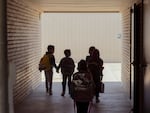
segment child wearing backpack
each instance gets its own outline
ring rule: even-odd
[[[81,60],[78,64],[78,72],[74,74],[73,73],[72,88],[71,92],[72,90],[71,96],[74,100],[76,104],[77,108],[77,113],[87,113],[88,111],[88,109],[90,101],[92,101],[94,94],[94,84],[92,76],[90,72],[88,71],[86,62],[85,60]]]
[[[65,94],[66,87],[67,77],[68,79],[68,90],[70,95],[70,87],[71,81],[71,77],[74,71],[75,66],[74,61],[70,56],[71,56],[71,52],[70,49],[65,49],[67,50],[64,50],[65,57],[61,59],[60,63],[57,69],[57,71],[58,73],[60,68],[61,68],[61,72],[63,76],[62,87],[63,91],[62,89],[62,93],[61,96],[64,96]]]
[[[47,48],[48,51],[46,53],[41,59],[40,61],[39,68],[40,71],[44,70],[45,74],[45,80],[46,92],[50,94],[48,95],[52,95],[52,86],[53,72],[53,68],[54,66],[57,70],[56,62],[55,64],[55,58],[53,54],[54,54],[54,46],[53,45],[49,45]]]

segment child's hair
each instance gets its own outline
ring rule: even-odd
[[[65,49],[64,52],[65,56],[69,57],[71,54],[71,53],[70,49]]]
[[[87,71],[87,64],[85,60],[80,60],[78,64],[78,68],[79,72],[80,70]]]
[[[94,45],[93,47],[92,45],[89,49],[89,53],[92,54],[92,53],[95,49]]]
[[[98,58],[100,55],[98,48],[97,50],[96,48],[93,52],[93,56],[94,58]]]
[[[49,50],[50,49],[54,49],[54,45],[48,45],[47,49]]]
[[[53,53],[54,51],[54,45],[48,45],[47,49],[48,51],[49,52]]]

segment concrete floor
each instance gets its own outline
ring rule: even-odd
[[[54,95],[50,96],[47,94],[45,92],[44,82],[41,82],[41,84],[38,88],[34,90],[32,94],[27,97],[23,102],[15,107],[15,113],[74,113],[74,105],[73,100],[69,97],[68,92],[65,96],[65,97],[60,96],[61,94],[62,87],[61,86],[61,74],[56,74],[55,72],[53,87],[53,94]],[[130,102],[125,92],[121,82],[120,80],[121,76],[120,75],[121,69],[121,65],[118,63],[114,64],[104,64],[105,69],[104,70],[104,78],[103,80],[105,84],[105,93],[101,94],[100,95],[100,103],[95,103],[95,99],[94,98],[92,106],[91,110],[91,113],[129,113],[131,108]]]

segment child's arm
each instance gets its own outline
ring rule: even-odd
[[[53,67],[55,67],[57,70],[57,66],[55,62],[55,58],[56,57],[52,56],[51,60],[50,60]]]
[[[61,68],[63,59],[62,58],[56,70],[57,73],[59,73],[59,69]]]

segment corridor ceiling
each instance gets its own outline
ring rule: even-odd
[[[41,10],[46,12],[61,11],[120,11],[121,7],[126,4],[129,3],[127,2],[132,0],[23,0],[29,2],[30,4],[35,5],[41,9]]]

